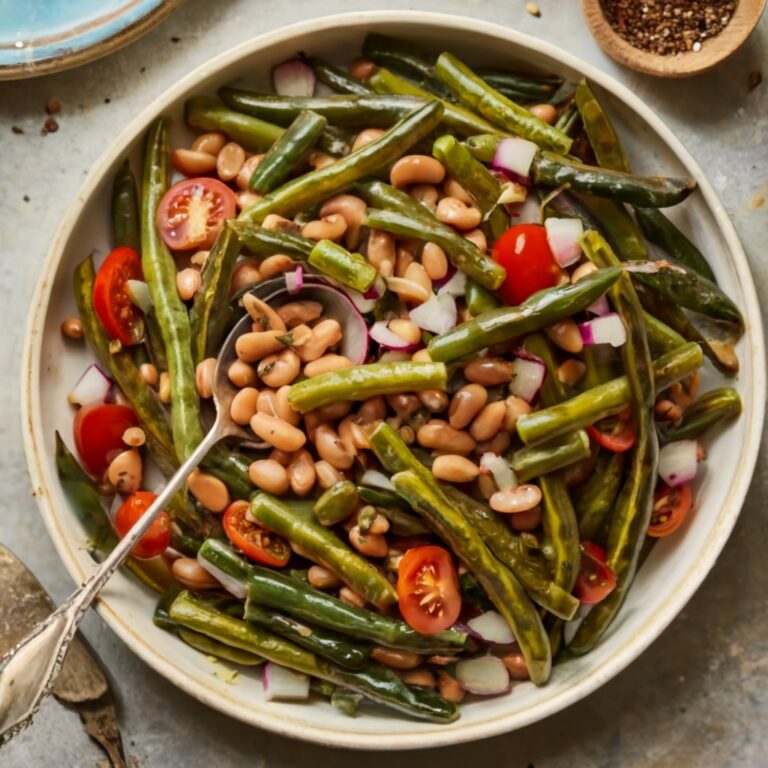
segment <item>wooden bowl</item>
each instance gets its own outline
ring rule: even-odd
[[[730,22],[720,34],[703,42],[700,51],[666,55],[655,54],[635,47],[617,33],[610,25],[603,12],[600,0],[582,0],[582,9],[591,32],[604,51],[618,62],[630,68],[647,74],[672,78],[692,76],[709,70],[727,58],[739,48],[756,26],[767,0],[739,0]]]

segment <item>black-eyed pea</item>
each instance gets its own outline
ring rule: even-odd
[[[415,200],[428,209],[433,212],[435,211],[440,195],[438,188],[432,184],[416,184],[410,188],[409,193]]]
[[[248,470],[249,477],[255,486],[267,492],[276,496],[281,496],[285,494],[290,487],[290,482],[288,473],[285,467],[273,459],[263,459],[250,463]]]
[[[129,427],[123,432],[122,439],[125,444],[132,448],[137,448],[145,444],[146,440],[146,435],[144,431],[141,427]]]
[[[347,228],[344,236],[346,246],[351,249],[357,248],[360,240],[360,231],[367,212],[367,205],[361,198],[347,194],[339,194],[330,198],[323,203],[319,213],[321,218],[334,214],[339,214],[344,218]]]
[[[395,649],[379,646],[374,646],[371,650],[370,656],[374,660],[386,666],[402,670],[410,670],[419,666],[422,661],[422,657],[415,653],[410,651]]]
[[[479,384],[486,387],[496,386],[500,384],[509,383],[512,379],[512,363],[502,358],[478,358],[469,362],[464,368],[464,376],[470,382]]]
[[[194,253],[190,258],[190,264],[198,268],[202,269],[206,262],[209,254],[209,250],[199,250]]]
[[[342,330],[340,325],[337,320],[330,318],[326,318],[317,323],[312,330],[312,336],[308,341],[301,345],[297,345],[295,349],[301,361],[305,363],[313,362],[321,357],[332,347],[342,339]]]
[[[482,214],[480,210],[473,206],[469,206],[461,200],[454,197],[444,197],[438,202],[435,215],[438,220],[461,231],[467,231],[476,228],[482,220]]]
[[[196,558],[180,557],[173,561],[171,568],[174,578],[185,587],[192,590],[216,589],[221,586],[219,582],[199,564]]]
[[[321,424],[315,429],[314,441],[319,457],[327,461],[339,470],[345,470],[350,468],[354,462],[354,456],[347,451],[338,434],[329,424]]]
[[[174,168],[180,173],[189,177],[203,176],[212,173],[216,167],[216,157],[210,153],[191,149],[177,148],[172,151],[171,156],[171,161]]]
[[[141,458],[137,450],[131,449],[119,453],[111,462],[107,471],[107,477],[110,483],[119,494],[128,495],[138,491],[141,487],[143,476],[143,466]]]
[[[396,294],[401,301],[420,304],[428,300],[432,295],[431,291],[427,289],[422,285],[409,279],[396,277],[389,277],[386,281],[388,289]],[[415,263],[409,266],[417,265]]]
[[[201,276],[199,270],[191,267],[180,270],[176,276],[176,284],[178,294],[182,301],[186,302],[191,300],[200,288],[201,284]]]
[[[386,401],[400,419],[405,420],[409,419],[420,407],[420,402],[415,394],[399,393],[392,395],[386,395]]]
[[[440,413],[448,408],[449,402],[448,394],[444,391],[439,389],[427,389],[416,393],[421,404],[431,413]]]
[[[436,687],[437,683],[433,672],[426,668],[416,668],[418,669],[408,670],[401,674],[401,678],[406,684],[424,688],[432,689]]]
[[[588,275],[597,271],[597,266],[590,261],[586,261],[574,268],[570,278],[572,283],[575,283]]]
[[[518,680],[525,680],[529,679],[529,674],[526,661],[522,653],[516,652],[504,656],[502,660],[511,678]]]
[[[268,214],[264,219],[261,225],[262,228],[267,230],[285,232],[291,234],[300,234],[301,230],[301,226],[292,220],[277,214]]]
[[[75,340],[83,338],[84,334],[84,330],[82,322],[79,317],[72,317],[64,320],[60,326],[62,334],[67,338]]]
[[[270,279],[278,276],[292,270],[294,266],[294,263],[290,256],[283,254],[275,254],[266,258],[260,263],[259,268],[263,279]]]
[[[168,372],[164,371],[159,374],[158,392],[158,396],[161,402],[165,404],[169,404],[172,398],[170,378]]]
[[[460,388],[453,396],[451,400],[448,417],[451,426],[456,429],[463,429],[470,424],[486,405],[488,398],[488,393],[484,386],[476,383],[471,383]]]
[[[321,422],[330,422],[342,419],[348,415],[352,409],[353,404],[349,400],[345,400],[327,404],[313,411],[319,418]]]
[[[449,176],[443,181],[443,190],[444,196],[456,198],[466,205],[473,205],[474,201],[471,196],[457,180]]]
[[[273,448],[267,458],[276,461],[284,467],[287,467],[290,462],[291,457],[291,453],[277,449],[278,448]]]
[[[484,232],[480,228],[475,228],[463,233],[465,238],[471,242],[484,254],[487,250],[487,238]]]
[[[227,139],[224,133],[217,131],[213,131],[200,134],[191,145],[191,150],[203,152],[216,156],[221,150],[226,143]]]
[[[139,372],[142,379],[147,385],[154,387],[158,382],[159,378],[159,374],[156,366],[151,363],[143,363],[139,368]]]
[[[252,366],[240,360],[236,360],[228,367],[227,374],[229,379],[233,385],[239,388],[248,387],[252,387],[256,385],[258,378],[256,371]]]
[[[344,479],[342,474],[331,464],[325,460],[315,461],[315,468],[318,484],[323,490],[327,490]]]
[[[256,413],[265,413],[272,416],[278,416],[276,398],[276,392],[271,389],[263,389],[260,390],[256,399]]]
[[[387,556],[388,548],[386,539],[383,535],[373,534],[369,532],[363,534],[358,526],[353,526],[348,533],[350,543],[354,549],[366,556],[379,558]]]
[[[285,349],[281,352],[262,359],[258,367],[258,376],[268,386],[276,389],[293,382],[299,374],[301,367],[301,362],[298,355],[291,349]]]
[[[240,145],[235,142],[228,142],[220,151],[216,158],[216,168],[218,176],[222,181],[229,182],[236,178],[245,163],[246,157],[244,149]]]
[[[397,188],[420,184],[438,184],[442,182],[445,176],[445,170],[441,163],[433,157],[426,155],[414,155],[402,156],[392,167],[390,171],[390,183]]]
[[[250,191],[250,179],[263,160],[266,154],[256,154],[251,156],[246,159],[237,175],[235,181],[238,188],[242,191]]]
[[[421,330],[416,324],[409,320],[400,318],[392,319],[388,324],[388,329],[410,344],[417,344],[421,342],[422,336]]]
[[[582,361],[575,359],[568,359],[561,364],[557,369],[557,377],[559,381],[570,386],[576,386],[586,373],[586,365]]]
[[[421,256],[421,262],[427,274],[431,281],[442,280],[447,275],[448,269],[448,260],[444,250],[435,243],[427,242],[424,246]]]
[[[349,73],[353,78],[365,82],[378,71],[377,65],[371,60],[363,58],[358,58],[350,64]]]
[[[303,414],[304,424],[304,429],[310,441],[314,442],[316,429],[322,424],[327,423],[327,419],[316,411],[310,411]]]
[[[336,354],[326,354],[321,357],[305,365],[304,374],[309,378],[334,371],[354,367],[354,363],[345,356]]]
[[[338,587],[341,583],[339,577],[333,572],[320,565],[313,565],[308,569],[307,576],[308,583],[313,587],[317,589],[332,589]]]
[[[354,457],[357,457],[358,449],[353,432],[354,416],[348,416],[341,421],[338,426],[338,435],[347,453]]]
[[[293,426],[299,426],[301,419],[301,414],[292,408],[289,401],[290,385],[283,385],[276,391],[274,399],[274,405],[277,416]]]
[[[258,362],[269,355],[273,355],[286,347],[280,339],[284,336],[284,331],[276,331],[268,330],[264,331],[247,332],[238,337],[235,344],[235,351],[239,360],[248,363]]]
[[[485,453],[489,452],[494,454],[501,455],[507,451],[511,444],[511,434],[505,430],[501,430],[491,439],[487,441],[479,442],[475,450],[476,454],[480,456]]]
[[[212,398],[214,378],[217,362],[217,358],[211,357],[202,361],[196,366],[195,373],[195,379],[197,391],[202,400]]]
[[[405,271],[404,278],[409,281],[415,283],[423,288],[427,293],[429,298],[432,294],[432,282],[427,273],[423,265],[414,261],[408,265]]]
[[[255,413],[251,420],[250,427],[257,436],[274,447],[287,452],[293,452],[303,447],[307,438],[303,431],[289,424],[276,416],[264,413]]]
[[[504,429],[509,432],[513,432],[519,417],[531,413],[532,409],[529,403],[519,397],[512,395],[505,400],[506,412],[504,423]]]
[[[347,223],[344,217],[338,213],[332,213],[320,219],[310,221],[303,226],[301,232],[301,236],[314,240],[331,240],[335,241],[341,238],[345,233],[347,229]]]
[[[432,362],[431,357],[428,352],[427,348],[423,348],[414,352],[411,356],[411,361],[416,362]]]
[[[373,230],[369,233],[367,248],[367,258],[370,264],[384,277],[389,277],[393,274],[396,257],[396,246],[394,236],[387,232],[380,230]]]
[[[480,474],[479,467],[473,462],[463,456],[452,454],[444,454],[436,457],[432,465],[432,473],[438,479],[454,483],[466,483],[475,480]]]
[[[463,699],[465,695],[465,690],[455,678],[445,670],[438,670],[438,690],[441,697],[453,703],[460,703]]]
[[[232,400],[230,407],[230,415],[234,422],[243,426],[248,425],[252,417],[257,411],[257,405],[259,394],[258,390],[253,387],[246,387],[238,391]]]
[[[277,309],[277,312],[289,330],[301,325],[305,325],[319,319],[322,315],[323,311],[323,306],[320,302],[308,300],[301,300],[287,303]]]
[[[187,479],[187,484],[190,492],[201,505],[212,512],[217,513],[223,512],[230,504],[230,495],[225,483],[218,478],[196,468]]]
[[[396,249],[396,257],[394,274],[398,277],[405,277],[406,271],[408,267],[414,260],[414,256],[411,250],[402,246],[398,246]]]
[[[303,497],[310,493],[314,486],[316,479],[316,472],[313,459],[310,453],[306,449],[301,449],[292,454],[291,460],[286,469],[292,491],[299,497]]]
[[[371,522],[366,533],[376,535],[382,535],[387,533],[390,528],[390,521],[386,516],[380,513],[377,513]]]
[[[481,474],[477,479],[477,484],[478,490],[482,498],[486,500],[486,501],[498,490],[493,477],[491,474]]]
[[[386,402],[383,396],[380,395],[369,398],[363,402],[359,409],[357,414],[359,422],[363,424],[371,423],[383,419],[386,415]]]
[[[417,430],[417,442],[424,447],[450,453],[464,455],[473,451],[477,442],[467,433],[453,428],[447,422],[440,420],[431,420]]]
[[[487,404],[473,421],[469,431],[473,438],[479,442],[491,440],[502,428],[504,423],[506,412],[506,406],[504,401],[496,401]]]
[[[578,354],[583,348],[583,340],[578,325],[571,318],[567,318],[544,328],[546,336],[558,347],[571,354]]]
[[[262,281],[262,276],[258,268],[258,263],[252,259],[246,259],[239,261],[233,272],[230,287],[230,295],[237,293],[245,288],[256,284]]]
[[[530,510],[511,515],[509,517],[509,523],[512,528],[520,532],[528,532],[533,531],[539,528],[542,522],[542,510],[539,505]]]
[[[369,144],[383,136],[385,132],[383,129],[377,128],[369,128],[361,131],[356,137],[351,148],[353,152]]]
[[[532,105],[528,108],[532,115],[549,124],[554,124],[557,118],[557,110],[555,106],[551,104],[544,103]]]
[[[339,599],[348,604],[362,608],[366,606],[366,599],[347,586],[342,586],[339,591]]]
[[[308,162],[315,170],[319,170],[335,163],[337,158],[318,150],[313,150],[308,158]]]
[[[499,490],[490,497],[489,502],[492,509],[498,512],[506,514],[514,514],[526,512],[536,507],[540,504],[542,497],[541,489],[537,486],[532,484],[523,484],[511,489]]]
[[[245,294],[243,297],[243,305],[254,323],[258,323],[264,330],[274,330],[284,332],[287,330],[284,322],[275,309],[262,300],[251,294]]]

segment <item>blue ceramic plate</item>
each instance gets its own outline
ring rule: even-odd
[[[103,56],[128,44],[165,18],[183,0],[0,0],[0,79],[18,79],[63,70]]]

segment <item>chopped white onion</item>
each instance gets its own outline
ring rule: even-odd
[[[544,224],[547,236],[547,240],[553,255],[559,266],[566,267],[571,265],[578,261],[581,255],[580,240],[583,234],[583,226],[580,219],[572,218],[554,218],[550,217],[545,220]]]
[[[537,144],[525,139],[513,137],[500,140],[491,167],[525,178],[529,177],[531,165],[538,150]]]
[[[449,294],[455,296],[462,296],[466,293],[467,277],[465,273],[457,269],[452,276],[445,283],[441,285],[438,291],[438,296]]]
[[[442,334],[455,327],[457,319],[457,308],[454,296],[449,293],[441,294],[437,296],[433,296],[428,300],[410,311],[409,316],[411,321],[421,329],[436,334]]]
[[[500,490],[511,490],[517,486],[517,480],[513,470],[507,461],[503,457],[491,452],[486,452],[481,456],[480,463],[481,470],[489,472],[493,477],[496,487]]]
[[[82,406],[94,403],[102,403],[107,402],[113,383],[107,374],[96,364],[91,364],[86,369],[68,395],[68,401],[73,404]]]
[[[218,581],[224,588],[235,597],[239,599],[245,599],[247,596],[247,586],[237,579],[226,573],[199,554],[197,558],[199,565]]]
[[[680,440],[666,445],[661,449],[659,456],[658,473],[662,480],[670,487],[675,487],[689,482],[695,478],[697,471],[697,463],[698,445],[696,440]]]
[[[304,62],[298,59],[292,59],[273,68],[272,73],[273,86],[276,93],[282,96],[308,97],[313,95],[316,81],[316,77],[313,70]]]
[[[536,194],[531,194],[526,198],[524,202],[509,207],[512,224],[524,224],[529,223],[538,224],[542,224],[543,216],[541,202]]]
[[[613,311],[579,325],[579,327],[584,345],[589,346],[603,344],[609,344],[613,347],[619,347],[626,343],[626,329],[619,315]]]
[[[530,357],[518,357],[511,363],[512,377],[509,390],[515,395],[530,403],[534,401],[544,381],[546,374],[546,367],[543,361]]]
[[[509,181],[502,186],[502,192],[497,201],[498,205],[510,205],[522,203],[527,199],[528,190],[525,186],[513,181]]]
[[[378,470],[368,469],[363,474],[360,479],[360,484],[366,486],[395,492],[395,489],[389,477]]]
[[[381,346],[386,349],[406,351],[417,349],[418,345],[410,342],[389,329],[387,321],[378,321],[370,328],[369,333],[370,338]]]
[[[287,289],[289,294],[294,295],[300,291],[303,287],[303,269],[301,265],[298,265],[295,271],[285,273],[284,277]]]
[[[147,283],[140,280],[130,279],[126,281],[126,290],[130,299],[133,304],[146,314],[150,313],[153,307],[153,304]]]
[[[270,701],[275,699],[288,700],[304,700],[309,697],[310,685],[309,676],[289,669],[268,661],[263,668],[263,685],[266,700]]]
[[[468,692],[480,695],[492,695],[504,693],[509,690],[510,681],[508,672],[502,660],[496,657],[488,655],[482,657],[460,661],[456,666],[456,677],[458,681]]]
[[[507,645],[516,641],[513,633],[507,622],[499,613],[494,610],[489,610],[467,621],[467,626],[480,638],[485,642],[503,645]]]

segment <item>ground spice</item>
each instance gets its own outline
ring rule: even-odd
[[[704,41],[719,34],[730,22],[738,0],[600,0],[606,18],[613,29],[635,47],[662,55],[668,55],[690,51],[696,52],[700,50]]]

